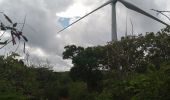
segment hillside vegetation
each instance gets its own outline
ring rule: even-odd
[[[55,72],[51,70],[44,66],[38,68],[35,66],[29,66],[25,65],[23,61],[14,58],[19,55],[14,53],[8,57],[0,56],[0,100],[170,100],[170,28],[166,28],[156,33],[146,33],[146,35],[132,36],[123,37],[120,41],[108,43],[108,44],[104,46],[100,46],[90,47],[85,48],[73,45],[66,46],[63,55],[63,59],[72,59],[73,66],[69,72]]]

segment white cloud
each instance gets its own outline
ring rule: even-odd
[[[89,7],[87,7],[80,3],[76,3],[74,4],[67,9],[66,11],[55,14],[60,17],[71,18],[72,18],[85,15],[85,13],[86,13],[91,10]]]

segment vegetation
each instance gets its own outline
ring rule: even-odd
[[[28,38],[27,40],[26,36],[24,36],[23,31],[26,19],[26,18],[25,16],[24,22],[21,28],[22,29],[19,29],[18,24],[19,23],[14,23],[5,13],[1,12],[0,12],[5,18],[7,20],[8,24],[6,22],[5,24],[5,20],[3,23],[0,19],[0,32],[2,32],[2,34],[0,36],[0,49],[1,49],[8,45],[8,44],[12,42],[13,45],[16,45],[17,43],[16,37],[17,38],[19,42],[18,45],[20,45],[21,38],[22,40],[23,38],[24,46],[24,53],[25,51],[25,42],[28,42]],[[10,33],[11,37],[11,41],[10,38],[5,38],[4,35],[8,33]],[[16,51],[18,49],[17,47]]]
[[[66,46],[63,55],[63,59],[72,59],[73,66],[69,72],[55,72],[51,70],[46,67],[37,68],[36,66],[26,66],[22,60],[17,60],[16,57],[20,56],[14,53],[7,57],[1,56],[0,59],[0,100],[170,100],[170,34],[170,28],[166,28],[156,33],[146,33],[146,35],[132,36],[123,37],[120,41],[109,43],[104,46],[89,47],[85,48],[72,45]]]

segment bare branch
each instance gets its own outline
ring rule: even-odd
[[[25,16],[22,28],[21,27],[21,32],[22,32],[25,25],[26,19],[27,16],[25,14]]]
[[[20,39],[19,42],[14,52],[16,53],[18,49],[20,46]]]
[[[152,9],[150,10],[157,12],[159,14],[163,15],[164,16],[170,20],[170,16],[169,18],[166,14],[163,13],[167,12],[170,13],[170,11],[163,11]]]
[[[134,27],[131,17],[130,20],[132,28],[132,37],[134,34]]]
[[[5,47],[7,45],[13,41],[11,39],[10,41],[6,43],[6,44],[1,47],[0,48],[1,49]]]
[[[170,11],[160,11],[159,9],[159,12],[165,12],[170,13]]]
[[[126,18],[126,30],[125,35],[127,38],[128,31],[127,33],[128,29],[127,24],[128,24],[127,19],[127,15]]]

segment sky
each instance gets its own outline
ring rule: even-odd
[[[28,38],[29,41],[26,46],[26,54],[23,53],[23,44],[21,41],[19,49],[16,51],[21,54],[23,59],[25,59],[27,54],[29,54],[29,58],[32,63],[45,63],[47,62],[54,66],[54,71],[68,71],[72,65],[70,60],[62,60],[62,53],[64,50],[64,46],[73,44],[85,47],[92,46],[103,45],[107,44],[107,42],[111,41],[111,5],[108,5],[97,11],[79,22],[61,33],[57,35],[57,32],[66,26],[80,17],[86,14],[107,1],[108,0],[0,0],[0,11],[4,12],[14,21],[19,23],[23,22],[25,16],[27,17],[25,26],[23,31],[24,35]],[[125,6],[118,2],[116,5],[117,13],[117,20],[118,38],[125,35],[126,29],[126,18],[127,16],[128,35],[132,34],[130,20],[132,20],[134,27],[134,34],[139,34],[149,32],[156,32],[165,27],[165,26],[147,17],[130,10],[128,10]],[[144,10],[164,21],[170,24],[170,21],[164,17],[159,15],[159,16],[154,12],[149,9],[166,10],[170,10],[170,0],[126,0]],[[1,50],[1,53],[7,53],[12,50],[16,50],[14,49],[18,46],[12,46],[10,45]],[[6,37],[10,37],[7,33]]]

